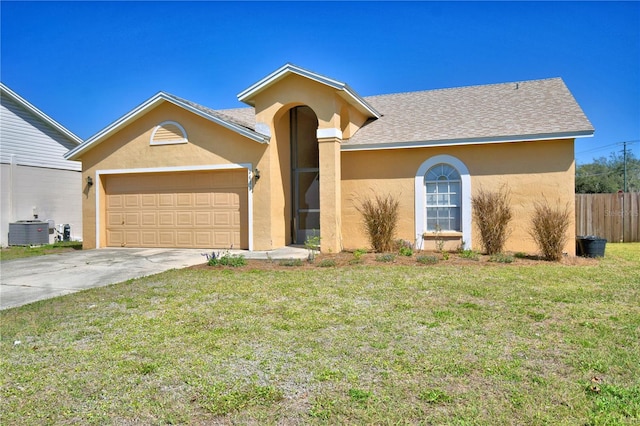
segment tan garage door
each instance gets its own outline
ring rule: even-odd
[[[247,172],[243,169],[229,171],[139,174],[108,176],[105,183],[106,201],[106,244],[110,247],[169,247],[192,248],[248,248],[247,183]]]

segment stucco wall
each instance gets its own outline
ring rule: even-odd
[[[97,171],[120,169],[155,168],[251,163],[254,169],[269,170],[268,145],[258,143],[174,105],[169,103],[163,103],[82,155],[83,171],[83,248],[94,248],[96,244],[96,187],[101,188],[101,223],[104,223],[104,185],[87,186],[86,182],[88,175],[95,179]],[[150,137],[156,125],[169,120],[177,122],[187,131],[188,144],[162,145],[150,146]],[[253,194],[253,207],[256,212],[270,212],[269,173],[262,173],[260,181],[256,184]],[[270,218],[258,214],[254,226],[254,249],[271,248],[271,241],[268,229],[263,223]],[[103,234],[100,239],[102,244],[105,240]]]
[[[317,117],[319,131],[331,130],[351,132],[367,118],[354,109],[330,87],[297,75],[290,75],[259,93],[255,98],[256,122],[269,126],[271,132],[270,149],[272,149],[270,174],[271,202],[270,228],[274,247],[278,247],[291,243],[291,215],[290,134],[288,112],[292,107],[305,105],[311,108]],[[331,144],[326,144],[319,155],[326,158],[320,161],[321,227],[322,250],[338,251],[340,247],[340,188],[333,183],[340,180],[340,170],[336,170],[335,164],[339,155],[339,146],[334,146],[337,139],[329,137]],[[328,190],[332,187],[337,189]]]
[[[400,204],[400,215],[397,236],[415,243],[415,205],[414,186],[415,174],[422,163],[433,156],[446,154],[456,157],[466,165],[470,173],[472,194],[479,189],[496,190],[506,184],[510,191],[514,217],[511,226],[512,231],[505,250],[537,253],[537,248],[528,233],[534,203],[544,197],[551,202],[568,203],[571,213],[571,219],[565,251],[571,255],[575,254],[574,176],[575,170],[573,140],[558,140],[512,143],[369,151],[342,151],[342,230],[345,250],[369,246],[360,216],[355,207],[358,200],[378,192],[383,194],[390,193],[398,197]],[[480,250],[480,239],[475,228],[472,235],[472,248]]]

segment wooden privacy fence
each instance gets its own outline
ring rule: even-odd
[[[576,236],[594,235],[602,238],[606,238],[608,242],[640,242],[640,193],[625,193],[623,194],[576,194]]]

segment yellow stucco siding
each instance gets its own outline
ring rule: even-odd
[[[262,170],[269,170],[268,145],[258,143],[170,103],[163,103],[109,137],[82,155],[83,171],[83,182],[86,182],[88,176],[95,178],[97,171],[128,169],[168,168],[190,166],[210,166],[249,163]],[[104,206],[104,182],[99,182],[103,184],[85,188],[85,196],[83,201],[84,247],[93,249],[96,245],[96,187],[100,188],[100,206]],[[164,121],[173,121],[179,123],[187,133],[188,143],[164,145],[150,145],[151,135],[156,126]],[[268,190],[269,173],[264,173],[254,189],[253,198],[254,211],[268,210],[272,198]],[[256,248],[270,246],[271,240],[267,226],[270,219],[267,215],[258,215],[254,228],[254,244]],[[103,210],[100,214],[100,223],[104,223]],[[106,241],[101,233],[100,243]]]
[[[335,128],[340,130],[340,119],[339,115],[342,105],[346,104],[344,100],[338,96],[332,88],[297,75],[290,75],[273,86],[264,90],[256,97],[255,102],[256,121],[271,125],[273,118],[283,111],[295,106],[305,105],[310,107],[315,113],[318,119],[320,129]]]
[[[290,117],[288,111],[281,111],[274,124],[275,132],[272,136],[270,143],[271,155],[272,156],[270,172],[271,176],[271,216],[273,217],[272,224],[272,243],[274,248],[291,244],[292,191],[291,186],[291,157],[290,134]]]
[[[344,104],[346,105],[343,105],[340,113],[341,127],[342,135],[343,139],[348,139],[353,136],[362,125],[367,121],[368,117],[362,113],[352,106]]]
[[[288,113],[291,108],[304,105],[312,109],[318,120],[318,130],[329,130],[344,131],[351,135],[367,118],[351,106],[330,87],[297,75],[290,75],[272,86],[261,91],[253,100],[255,104],[256,122],[269,127],[271,132],[270,146],[271,166],[270,170],[271,214],[272,220],[270,230],[273,247],[279,247],[291,243],[292,210],[290,144],[290,126]],[[326,161],[320,160],[320,189],[325,199],[321,199],[321,237],[323,241],[323,250],[339,251],[341,247],[340,227],[340,186],[334,183],[340,181],[340,163],[339,139],[329,137],[331,143],[323,149],[320,155],[325,157]]]
[[[346,250],[369,246],[360,216],[355,207],[357,200],[371,195],[390,193],[397,196],[400,202],[400,215],[397,236],[415,243],[415,174],[423,162],[436,155],[450,155],[462,161],[468,169],[471,180],[471,193],[482,187],[488,190],[496,190],[505,184],[509,187],[514,213],[511,236],[507,242],[506,250],[535,253],[537,248],[528,234],[529,223],[535,202],[544,196],[551,202],[569,203],[571,219],[565,251],[575,255],[574,192],[574,169],[573,140],[526,142],[369,151],[342,151],[342,231]],[[474,228],[472,236],[473,249],[481,249],[477,232]]]

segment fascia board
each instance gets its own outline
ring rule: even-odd
[[[0,89],[16,102],[49,125],[61,133],[73,142],[78,145],[82,144],[82,139],[70,131],[26,100],[13,91],[4,84],[0,82]]]
[[[239,101],[244,102],[252,106],[250,98],[257,93],[272,85],[283,78],[287,75],[293,73],[313,80],[337,89],[341,89],[344,87],[344,83],[326,77],[301,68],[291,64],[285,64],[285,65],[276,70],[254,84],[237,95]]]
[[[67,159],[77,159],[80,155],[91,147],[98,144],[103,140],[140,116],[146,113],[157,106],[164,101],[170,102],[180,107],[229,129],[260,143],[268,143],[269,139],[264,136],[223,120],[179,101],[161,92],[155,95],[90,138],[81,145],[66,153],[64,157]]]
[[[163,93],[160,92],[155,95],[141,104],[100,131],[88,139],[81,145],[66,153],[64,157],[67,159],[75,160],[79,159],[79,155],[96,145],[109,136],[138,117],[140,115],[147,112],[157,106],[163,99]]]
[[[349,145],[348,142],[341,144],[341,151],[358,151],[381,150],[431,147],[441,147],[467,145],[504,143],[525,142],[560,139],[569,139],[587,137],[592,137],[594,133],[593,129],[584,131],[568,132],[563,132],[544,134],[516,136],[508,136],[495,138],[478,138],[460,139],[442,140],[422,141],[396,142],[373,144],[357,144]]]
[[[363,113],[372,115],[378,119],[381,115],[351,88],[347,84],[296,66],[291,64],[286,64],[237,95],[239,101],[255,106],[251,99],[254,95],[272,85],[289,74],[296,74],[328,86],[341,92],[341,96],[346,99],[354,102],[356,107]]]
[[[383,115],[380,113],[368,103],[347,85],[345,84],[344,89],[339,94],[344,98],[349,98],[354,101],[355,101],[355,105],[358,110],[366,115],[370,115],[376,118],[379,118]]]

